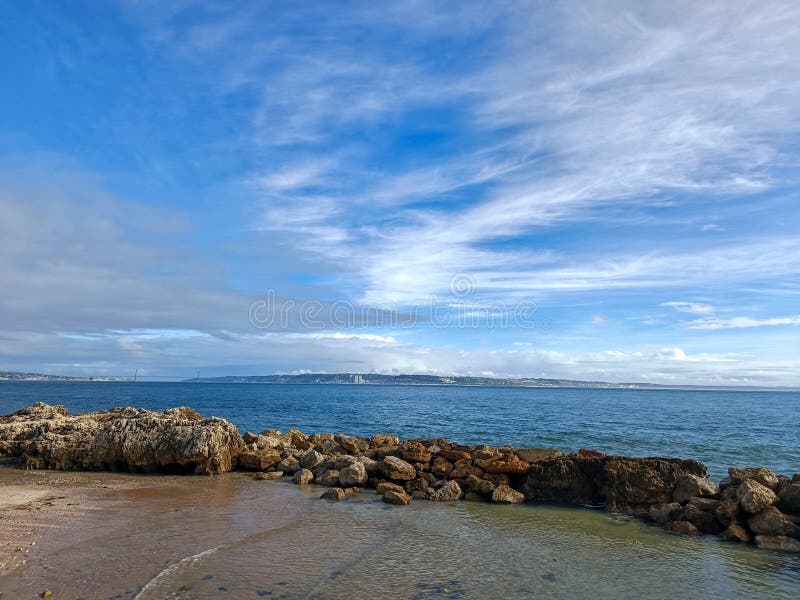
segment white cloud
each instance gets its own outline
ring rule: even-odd
[[[661,306],[670,307],[681,312],[700,315],[706,315],[715,313],[715,308],[711,305],[703,303],[693,302],[671,301],[662,303]]]
[[[736,329],[762,327],[781,326],[795,326],[800,325],[800,315],[795,316],[763,318],[743,317],[722,318],[714,317],[684,322],[683,326],[689,329],[706,330]]]

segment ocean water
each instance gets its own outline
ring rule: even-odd
[[[713,480],[723,478],[729,466],[766,466],[786,475],[800,472],[800,392],[778,391],[728,391],[414,386],[89,382],[0,382],[0,415],[12,412],[37,401],[65,405],[72,413],[128,405],[158,410],[181,405],[190,406],[205,416],[221,416],[236,424],[241,432],[296,428],[306,432],[327,431],[367,436],[378,432],[395,433],[403,437],[443,437],[464,443],[512,444],[521,447],[555,447],[567,452],[586,447],[629,456],[665,456],[697,459],[705,463]]]

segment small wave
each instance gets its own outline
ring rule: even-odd
[[[146,584],[134,598],[134,600],[139,600],[163,578],[175,572],[185,565],[193,564],[201,559],[214,553],[231,543],[223,544],[210,548],[192,556],[186,557],[164,569],[160,572]]]

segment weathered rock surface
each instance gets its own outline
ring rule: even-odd
[[[460,500],[463,495],[463,493],[457,482],[452,480],[447,482],[432,493],[428,494],[430,500],[443,502]]]
[[[800,552],[800,541],[789,537],[783,536],[757,535],[755,537],[755,543],[759,548],[771,550],[795,552]]]
[[[258,480],[276,480],[281,478],[285,475],[282,471],[273,471],[271,472],[257,472],[253,474],[253,479]]]
[[[332,501],[339,501],[343,500],[346,496],[345,490],[339,487],[334,487],[325,491],[320,497],[320,498]]]
[[[672,503],[659,504],[651,506],[648,513],[649,519],[656,523],[665,524],[676,519],[677,515],[682,511],[683,507],[679,502],[670,502]]]
[[[749,518],[747,522],[749,528],[753,533],[772,536],[785,536],[800,539],[800,527],[772,505],[760,513]]]
[[[689,522],[685,521],[674,521],[669,523],[666,530],[670,532],[685,535],[699,535],[699,532],[695,525]]]
[[[516,504],[524,503],[525,499],[524,494],[521,493],[506,485],[499,485],[492,491],[491,501],[495,503]]]
[[[729,468],[729,479],[732,485],[737,485],[747,479],[751,479],[772,490],[774,490],[778,484],[778,478],[774,472],[764,467],[753,467],[751,468]]]
[[[281,459],[281,453],[275,450],[270,449],[268,450],[251,450],[243,452],[238,456],[238,466],[243,469],[247,470],[262,471],[278,463]]]
[[[116,408],[106,411],[69,415],[64,407],[37,403],[10,415],[0,417],[0,458],[14,458],[23,468],[69,470],[98,470],[161,473],[209,474],[231,471],[245,446],[235,426],[223,419],[202,417],[191,409],[184,407],[170,409],[160,413],[136,408]]]
[[[383,502],[396,505],[406,505],[410,504],[411,500],[410,496],[404,492],[393,490],[387,490],[382,497]]]
[[[673,499],[674,501],[683,503],[694,497],[707,497],[714,496],[718,491],[717,486],[707,479],[696,475],[687,473],[679,478],[676,482],[673,492]]]
[[[794,515],[800,515],[800,484],[788,484],[782,489],[778,495],[777,506],[782,512]]]
[[[302,468],[295,473],[293,477],[292,481],[297,484],[306,484],[311,483],[314,479],[313,472],[308,469]]]
[[[740,504],[747,513],[756,514],[761,512],[768,507],[774,504],[777,498],[772,490],[752,479],[745,479],[738,488],[737,495]]]
[[[346,487],[361,486],[365,485],[368,477],[366,468],[362,462],[356,462],[351,465],[344,468],[339,472],[339,480],[341,484]]]
[[[379,468],[386,478],[394,480],[413,480],[416,476],[416,470],[413,465],[395,456],[386,456],[380,464]]]

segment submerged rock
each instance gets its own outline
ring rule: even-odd
[[[411,500],[410,496],[404,492],[393,490],[387,490],[382,497],[383,502],[396,505],[406,505],[410,504]]]
[[[191,409],[183,407],[157,412],[127,407],[88,413],[69,415],[64,407],[37,403],[10,415],[0,417],[0,458],[13,458],[24,468],[68,470],[98,470],[155,473],[208,474],[231,471],[245,446],[235,426],[223,419],[203,417]]]
[[[758,534],[774,536],[787,536],[795,538],[800,538],[800,527],[772,505],[760,513],[749,518],[747,522],[749,528],[753,533]]]
[[[800,541],[786,536],[756,535],[755,538],[755,543],[759,548],[771,550],[795,552],[800,552]]]
[[[670,532],[685,535],[691,535],[695,536],[699,534],[697,527],[691,523],[686,521],[674,521],[667,524],[666,530]]]
[[[332,501],[339,501],[343,500],[346,496],[345,490],[339,487],[334,487],[325,491],[320,497],[320,498]]]

